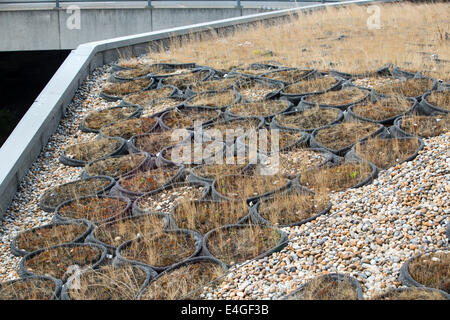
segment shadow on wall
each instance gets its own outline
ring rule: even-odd
[[[71,51],[69,50],[63,50],[55,51],[34,51],[12,52],[0,52],[0,86],[1,90],[0,107],[0,147],[4,143],[10,134],[31,105],[42,90]]]

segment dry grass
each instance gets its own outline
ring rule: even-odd
[[[149,56],[158,60],[167,59],[174,59],[185,62],[196,62],[201,65],[206,65],[219,69],[228,69],[240,64],[256,62],[266,59],[259,54],[270,49],[273,53],[271,59],[283,65],[304,68],[315,68],[326,71],[331,68],[348,73],[362,73],[368,70],[374,70],[388,63],[402,66],[408,62],[411,69],[432,72],[435,78],[448,79],[450,64],[437,65],[430,60],[429,55],[420,53],[424,51],[439,55],[441,59],[449,59],[448,44],[442,34],[449,31],[449,7],[446,3],[426,4],[396,3],[392,4],[380,4],[381,30],[369,29],[367,25],[368,14],[366,6],[349,6],[342,8],[328,8],[307,14],[300,14],[298,18],[292,17],[291,22],[268,27],[261,23],[255,27],[244,27],[224,37],[220,34],[211,34],[210,38],[205,36],[199,41],[198,36],[193,35],[186,37],[186,42],[173,41],[170,50],[160,53],[150,52]],[[348,37],[338,41],[338,37],[343,34]],[[329,50],[323,47],[329,45]]]
[[[278,70],[272,71],[261,76],[264,78],[281,81],[287,83],[292,83],[297,82],[302,80],[313,72],[313,70],[309,69],[302,70],[298,69],[286,69],[282,70]]]
[[[236,78],[223,78],[225,79],[213,80],[207,80],[202,82],[194,83],[196,84],[191,84],[189,88],[194,92],[218,91],[223,91],[230,88],[234,85],[236,84]]]
[[[382,99],[375,102],[369,101],[355,106],[351,109],[355,114],[366,119],[377,120],[382,120],[391,118],[401,114],[409,110],[413,106],[412,102],[402,98],[398,97],[392,97],[390,98]]]
[[[59,208],[58,213],[62,218],[71,219],[86,219],[94,223],[99,223],[116,216],[124,211],[127,206],[127,202],[123,200],[115,198],[91,196],[87,198],[74,200],[67,204]]]
[[[200,202],[190,201],[179,204],[174,210],[172,215],[178,228],[193,230],[205,235],[210,230],[226,225],[238,223],[237,222],[248,214],[248,207],[245,201],[236,201],[222,202],[204,201]]]
[[[223,107],[228,106],[234,103],[236,99],[236,96],[233,90],[228,90],[215,93],[209,93],[207,92],[199,93],[195,96],[187,101],[185,105],[194,106],[198,106],[219,107]]]
[[[150,117],[143,117],[141,118],[137,118],[125,120],[120,121],[115,123],[108,126],[103,127],[99,130],[101,135],[107,137],[120,137],[127,140],[131,138],[132,136],[147,133],[153,129],[157,123],[157,119]]]
[[[196,249],[196,239],[189,233],[175,231],[171,232],[161,232],[150,234],[146,234],[141,237],[134,240],[127,246],[122,248],[120,254],[127,259],[140,262],[155,267],[167,267],[186,259],[195,253]]]
[[[179,172],[180,168],[174,167],[176,168],[160,168],[143,172],[139,172],[133,175],[120,178],[119,182],[121,186],[125,189],[129,191],[136,192],[147,192],[152,191],[160,187],[166,183],[172,178]]]
[[[277,190],[287,184],[288,180],[280,175],[257,176],[259,175],[252,176],[232,175],[224,176],[215,181],[214,186],[217,192],[224,196],[238,200],[244,200],[248,198],[265,194],[265,193]]]
[[[447,298],[441,293],[437,291],[432,290],[434,291],[418,288],[407,288],[403,290],[391,290],[379,295],[372,298],[372,300],[447,300]]]
[[[136,69],[140,67],[143,67],[143,65],[138,58],[133,58],[135,57],[129,58],[128,58],[124,56],[122,57],[120,57],[118,64],[120,66],[126,68],[134,68]]]
[[[286,87],[282,92],[289,94],[302,94],[320,92],[327,90],[333,87],[339,81],[334,78],[330,76],[326,76],[320,78],[303,80],[292,84]]]
[[[280,242],[280,232],[269,227],[256,225],[243,225],[222,229],[218,229],[210,234],[206,241],[207,248],[214,257],[229,265],[243,262],[254,258],[275,247]]]
[[[51,248],[46,249],[32,257],[24,261],[24,269],[35,274],[44,275],[48,275],[64,281],[71,275],[68,273],[70,266],[77,265],[81,268],[91,265],[97,262],[101,257],[102,252],[99,248],[88,245],[79,245],[72,247],[68,246]]]
[[[128,173],[132,170],[140,166],[144,162],[146,158],[145,154],[138,153],[136,154],[131,154],[120,156],[116,156],[97,161],[89,164],[85,166],[85,170],[88,175],[93,176],[100,175],[104,175],[116,178],[116,179]]]
[[[161,151],[163,149],[170,146],[182,142],[179,140],[173,141],[172,136],[172,131],[165,131],[163,132],[151,133],[143,135],[140,135],[135,138],[135,145],[140,151],[147,152],[154,155]]]
[[[422,115],[411,115],[402,117],[400,128],[410,134],[427,138],[439,135],[448,132],[450,129],[450,115],[420,116]]]
[[[133,106],[123,106],[121,107],[115,107],[92,112],[88,114],[84,120],[85,126],[89,128],[94,130],[98,130],[102,127],[127,118],[133,114],[137,109],[139,107]]]
[[[0,300],[50,300],[56,288],[55,284],[52,280],[40,279],[32,279],[21,279],[12,283],[0,283]]]
[[[139,93],[133,94],[126,96],[123,100],[128,103],[140,105],[142,107],[146,107],[152,100],[160,98],[169,97],[169,96],[174,90],[174,88],[168,87],[162,87],[162,88],[144,91]]]
[[[310,188],[314,189],[316,193],[326,193],[332,191],[341,191],[352,187],[360,183],[369,177],[373,169],[365,162],[356,163],[351,162],[349,163],[342,163],[336,166],[315,168],[302,172],[300,176],[300,184]]]
[[[328,195],[323,193],[311,194],[307,194],[299,192],[290,192],[286,193],[277,194],[272,197],[262,200],[258,208],[258,212],[261,217],[275,225],[288,225],[293,223],[297,223],[318,214],[327,208],[329,204],[329,200]]]
[[[105,266],[98,270],[82,273],[79,280],[80,289],[69,289],[68,292],[71,300],[134,300],[145,282],[147,275],[145,271],[136,266],[130,265],[125,265],[117,267],[112,266]]]
[[[354,144],[360,140],[370,135],[380,128],[380,125],[372,123],[366,122],[344,122],[329,127],[318,130],[318,131],[315,137],[316,141],[327,148],[334,150],[339,150],[346,147],[350,146]]]
[[[69,147],[64,150],[64,155],[72,159],[89,162],[106,156],[112,153],[118,149],[122,145],[122,141],[118,139],[110,138],[102,138],[100,139],[76,144]]]
[[[369,92],[355,87],[346,88],[338,91],[329,91],[325,93],[316,95],[307,96],[303,99],[307,102],[317,104],[334,105],[338,106],[339,105],[344,105],[354,103],[359,101],[364,98],[368,96]]]
[[[94,178],[77,180],[73,182],[66,184],[60,185],[50,189],[45,192],[41,199],[42,203],[50,207],[55,207],[60,204],[66,201],[80,197],[96,194],[108,186],[111,182],[110,180],[102,177],[103,178]]]
[[[163,76],[174,76],[180,73],[185,73],[191,70],[183,67],[183,66],[174,69],[168,66],[156,64],[146,65],[138,63],[133,65],[132,70],[124,70],[118,71],[116,75],[122,78],[133,78],[137,77],[144,76],[151,73],[152,75]]]
[[[450,293],[450,255],[448,251],[446,252],[436,252],[421,256],[410,262],[408,268],[409,272],[413,279],[424,286],[439,289],[447,293]]]
[[[216,130],[220,131],[222,139],[218,140],[227,141],[232,141],[241,135],[243,135],[251,130],[256,130],[261,123],[261,119],[255,118],[249,118],[247,119],[232,119],[225,121],[223,119],[219,119],[211,124],[206,126],[203,131],[207,134],[212,137],[214,134],[214,138],[217,138],[212,130]],[[228,129],[228,134],[226,133]]]
[[[332,278],[326,277],[316,277],[306,284],[304,288],[290,299],[294,299],[308,300],[357,300],[358,298],[355,286],[346,278],[341,278],[338,280]]]
[[[144,215],[126,218],[110,223],[100,225],[94,232],[94,235],[96,239],[108,245],[115,247],[129,240],[133,239],[138,235],[148,234],[149,233],[162,231],[165,225],[162,215],[148,214]]]
[[[136,80],[118,83],[109,83],[104,87],[103,92],[109,95],[116,96],[123,96],[125,95],[139,92],[147,88],[151,83],[152,82],[148,79],[138,79],[140,80]]]
[[[88,225],[84,223],[74,223],[72,224],[55,224],[44,228],[32,229],[20,234],[16,239],[16,245],[19,250],[23,250],[29,253],[36,250],[61,244],[72,242],[84,234],[88,230]]]
[[[256,102],[265,100],[269,94],[273,93],[281,88],[280,86],[264,82],[250,81],[241,81],[238,85],[238,91],[246,101],[251,102]]]
[[[178,300],[183,298],[188,299],[199,299],[199,293],[189,294],[194,290],[199,288],[211,281],[223,275],[225,271],[221,266],[215,263],[207,261],[202,261],[198,262],[193,262],[169,271],[154,281],[150,283],[143,293],[141,297],[142,300]]]
[[[426,101],[433,105],[446,110],[450,110],[450,91],[433,91],[431,94],[426,97]]]
[[[176,75],[162,79],[162,83],[166,85],[171,85],[176,87],[181,90],[186,90],[187,86],[191,84],[196,83],[202,80],[210,74],[210,70],[202,70],[200,71],[194,72],[190,72]]]
[[[217,117],[219,113],[215,110],[207,109],[195,109],[184,109],[180,111],[174,109],[164,114],[161,119],[166,126],[172,129],[176,129],[189,128],[194,126],[197,122],[201,124],[209,121]]]
[[[325,108],[320,108],[317,106],[315,107],[306,109],[302,111],[293,113],[285,114],[280,114],[275,117],[275,121],[280,125],[286,127],[306,130],[310,130],[324,126],[336,120],[339,116],[339,112],[337,109]]]
[[[399,163],[414,155],[417,151],[420,145],[420,141],[416,138],[404,139],[399,139],[395,138],[389,139],[371,138],[362,143],[358,143],[356,146],[356,153],[364,159],[371,162],[381,169],[386,169]]]
[[[238,116],[258,116],[267,117],[281,112],[285,110],[289,107],[289,102],[282,100],[267,100],[269,101],[264,101],[248,103],[239,103],[232,106],[228,108],[231,113]]]
[[[118,77],[128,79],[135,78],[147,75],[150,73],[161,71],[161,67],[153,65],[137,65],[133,66],[133,69],[128,70],[124,70],[118,71],[115,75]]]
[[[163,113],[169,109],[176,107],[183,103],[184,100],[180,98],[174,97],[167,97],[163,98],[159,98],[152,101],[148,106],[144,107],[143,114],[146,115],[152,116],[156,114],[158,116]]]
[[[411,97],[415,97],[423,95],[426,92],[431,89],[433,85],[433,80],[424,78],[418,78],[420,79],[396,80],[391,83],[375,85],[373,88],[375,91],[384,95],[390,96]]]

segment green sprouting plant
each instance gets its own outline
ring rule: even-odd
[[[356,170],[350,173],[350,177],[353,179],[357,177],[359,175],[359,171]]]
[[[221,180],[222,188],[222,194],[225,194],[226,192],[225,185],[225,181],[223,180]]]

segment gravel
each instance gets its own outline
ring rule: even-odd
[[[301,171],[309,169],[325,162],[326,158],[325,156],[318,152],[313,151],[309,150],[304,150],[300,149],[295,151],[279,153],[278,155],[279,157],[277,162],[271,158],[267,158],[267,162],[260,165],[262,170],[265,172],[277,172],[277,168],[279,168],[279,172],[283,175],[288,176],[293,176],[298,175]]]

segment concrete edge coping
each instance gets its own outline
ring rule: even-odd
[[[20,182],[39,155],[42,149],[47,143],[50,136],[54,133],[67,106],[71,101],[77,89],[91,71],[98,66],[112,62],[117,56],[104,57],[105,53],[111,50],[129,47],[135,45],[144,44],[148,46],[151,41],[169,39],[176,36],[186,35],[191,33],[212,30],[280,17],[286,17],[297,12],[317,9],[330,6],[341,6],[349,4],[364,4],[382,2],[394,2],[390,0],[353,0],[343,2],[319,4],[245,16],[186,26],[93,42],[82,44],[72,51],[39,95],[0,149],[0,218],[4,215],[17,190]],[[103,53],[103,57],[98,55]]]
[[[171,2],[166,2],[155,0],[152,1],[152,6],[148,8],[146,0],[136,1],[125,0],[111,3],[107,1],[103,2],[90,2],[68,1],[60,2],[59,10],[64,10],[71,6],[79,6],[82,10],[97,9],[184,9],[227,9],[238,8],[236,5],[236,0],[231,0],[218,3],[209,3],[211,1],[201,0],[204,4],[189,3],[175,4]],[[27,3],[23,2],[16,2],[12,1],[7,3],[0,3],[0,11],[36,10],[48,10],[55,9],[55,1],[51,2],[42,2],[32,3],[31,0]],[[266,2],[255,0],[241,1],[241,9],[262,9],[268,7],[277,9],[290,8],[296,8],[295,2],[287,1],[279,1],[275,0]],[[298,2],[298,4],[307,5],[307,3],[318,3],[323,0],[304,0]],[[340,0],[325,0],[326,3],[332,3],[342,1]]]
[[[119,9],[123,10],[130,9],[199,9],[230,9],[239,8],[235,5],[227,4],[222,4],[220,3],[216,5],[209,4],[203,5],[168,5],[153,4],[149,8],[146,1],[133,2],[131,1],[117,2],[113,4],[105,4],[101,2],[89,3],[75,2],[60,2],[60,7],[56,8],[54,3],[41,3],[37,6],[26,6],[34,3],[0,3],[0,11],[23,11],[52,10],[65,10],[72,6],[78,6],[82,10],[102,10]],[[277,1],[269,2],[271,5],[256,4],[253,1],[241,3],[241,9],[260,9],[271,8],[275,9],[292,8],[296,7],[294,2],[281,2]],[[321,0],[310,0],[308,1],[298,2],[304,4],[321,2]],[[330,3],[339,2],[339,0],[326,0],[326,3]],[[89,5],[87,4],[96,4],[94,5]],[[209,1],[203,1],[206,3]]]

